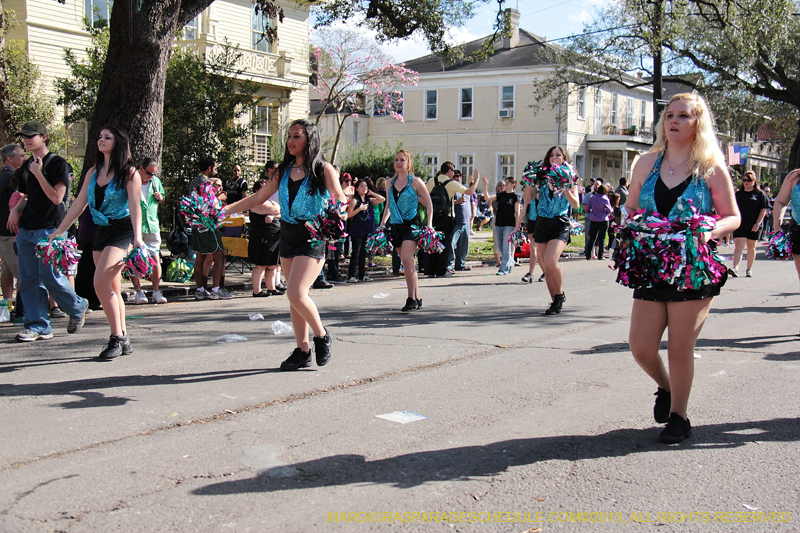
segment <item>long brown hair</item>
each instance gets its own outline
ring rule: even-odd
[[[745,172],[744,179],[748,177],[752,179],[754,183],[754,190],[760,190],[758,180],[754,171],[750,170]],[[744,181],[743,179],[738,190],[741,191],[745,191]]]

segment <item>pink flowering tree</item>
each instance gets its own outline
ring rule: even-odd
[[[394,63],[390,57],[379,49],[374,42],[355,32],[344,29],[323,28],[314,34],[311,56],[313,94],[320,100],[321,108],[316,116],[318,126],[324,117],[328,117],[334,131],[321,133],[329,139],[327,149],[330,161],[335,161],[347,118],[356,117],[363,113],[390,116],[396,121],[403,122],[403,86],[418,84],[418,73]]]

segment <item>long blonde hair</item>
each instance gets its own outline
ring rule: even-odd
[[[705,100],[699,95],[691,93],[682,93],[673,96],[659,118],[655,128],[656,140],[650,152],[664,152],[667,147],[667,141],[665,133],[665,119],[666,111],[673,102],[679,100],[687,102],[690,110],[696,120],[696,128],[695,137],[690,156],[689,168],[703,179],[707,178],[712,172],[715,166],[720,165],[725,166],[724,156],[719,144],[714,127],[712,115]]]
[[[406,156],[407,162],[407,167],[409,176],[413,176],[414,169],[413,166],[413,157],[411,153],[404,149],[402,149],[397,152],[396,156],[402,153]],[[398,175],[396,169],[392,177],[397,179]]]

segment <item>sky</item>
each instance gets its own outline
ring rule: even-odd
[[[613,0],[507,0],[506,7],[513,7],[520,11],[520,27],[532,33],[552,39],[562,38],[582,31],[584,23],[592,20],[596,8],[606,4]],[[496,17],[496,2],[489,2],[481,8],[465,27],[452,28],[449,33],[450,41],[454,44],[470,41],[490,34]],[[409,39],[383,45],[382,49],[397,61],[402,62],[426,55],[430,52],[422,39]]]

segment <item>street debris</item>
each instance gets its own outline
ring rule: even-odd
[[[386,414],[376,415],[376,417],[395,422],[402,424],[408,423],[429,418],[417,413],[403,411],[403,412],[396,411],[391,413]]]
[[[226,334],[218,336],[214,340],[214,342],[221,343],[233,343],[247,341],[246,337],[234,334]]]

